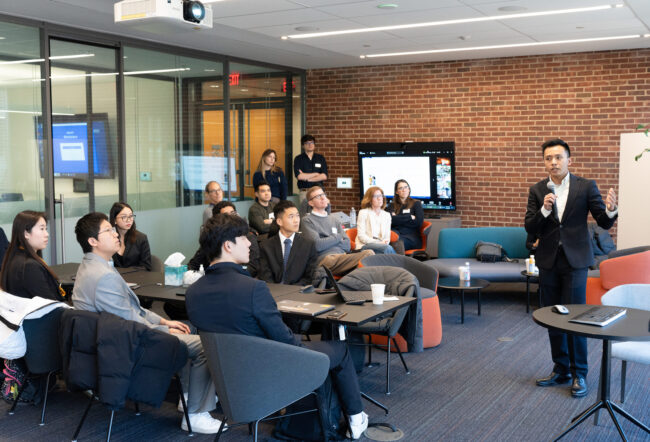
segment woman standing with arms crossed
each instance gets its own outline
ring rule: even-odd
[[[411,190],[407,180],[400,179],[395,184],[393,201],[385,208],[392,216],[391,228],[399,234],[399,239],[403,241],[405,250],[417,249],[422,247],[422,242],[420,233],[420,229],[424,220],[424,214],[421,202],[410,197]]]
[[[276,165],[277,159],[277,153],[272,149],[268,149],[264,151],[262,155],[256,171],[253,176],[253,186],[256,186],[260,182],[266,181],[270,185],[272,196],[272,201],[275,202],[282,200],[286,200],[288,192],[288,188],[286,178],[281,168]]]
[[[150,248],[146,235],[136,229],[135,220],[136,215],[133,212],[131,207],[127,203],[119,202],[115,202],[110,210],[109,219],[110,223],[114,226],[119,234],[120,240],[120,250],[113,255],[114,266],[118,268],[129,267],[144,267],[147,271],[151,271],[152,267]]]
[[[27,210],[19,213],[13,221],[11,240],[3,261],[0,276],[0,285],[4,291],[16,296],[31,298],[37,296],[58,301],[65,301],[65,291],[61,288],[57,276],[42,259],[42,251],[47,247],[49,240],[49,234],[47,230],[47,221],[43,212]]]

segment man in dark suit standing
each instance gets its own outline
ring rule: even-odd
[[[545,167],[550,177],[537,183],[530,188],[524,226],[528,233],[539,238],[536,254],[536,263],[540,270],[539,277],[544,305],[567,304],[584,304],[586,300],[586,284],[588,267],[594,263],[592,246],[587,225],[587,219],[589,212],[601,228],[610,229],[617,218],[617,199],[614,190],[610,188],[604,203],[595,181],[570,174],[568,169],[571,164],[569,144],[560,139],[554,139],[543,143],[542,148]],[[586,338],[548,330],[554,367],[550,376],[536,380],[537,386],[549,386],[567,383],[573,378],[571,393],[573,397],[584,397],[587,393],[586,376],[588,368]]]
[[[314,242],[304,236],[298,231],[300,226],[300,213],[293,202],[285,200],[277,203],[274,209],[274,216],[279,229],[279,233],[263,241],[260,245],[260,270],[258,278],[271,283],[298,284],[303,285],[311,284],[317,258],[317,254]]]

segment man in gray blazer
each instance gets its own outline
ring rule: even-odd
[[[76,237],[84,252],[84,257],[76,275],[72,298],[75,309],[110,313],[127,320],[131,320],[161,331],[173,334],[187,345],[190,360],[181,377],[188,396],[187,406],[192,430],[201,433],[217,433],[222,421],[212,418],[209,412],[216,407],[215,390],[200,340],[197,335],[191,335],[189,327],[182,322],[168,320],[142,307],[137,297],[111,263],[111,257],[120,247],[119,236],[108,220],[105,214],[94,212],[86,215],[77,222],[75,229]],[[187,424],[183,418],[181,428],[187,432]]]

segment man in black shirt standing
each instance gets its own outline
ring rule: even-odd
[[[324,156],[315,153],[315,139],[312,135],[306,134],[301,137],[301,144],[304,152],[295,157],[293,167],[300,193],[300,201],[302,202],[305,198],[306,191],[310,188],[316,185],[323,187],[323,183],[328,177],[327,165]]]

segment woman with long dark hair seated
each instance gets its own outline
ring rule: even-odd
[[[3,290],[13,295],[28,298],[39,297],[61,301],[65,301],[65,293],[59,283],[57,276],[42,259],[42,251],[47,247],[49,239],[46,217],[43,212],[27,210],[17,214],[13,222],[11,237],[11,241],[3,259],[0,277],[0,285]]]
[[[135,220],[136,216],[133,212],[132,208],[126,203],[120,202],[115,202],[111,208],[109,218],[110,223],[115,227],[119,235],[121,244],[119,251],[114,254],[112,258],[115,267],[119,268],[130,267],[143,267],[149,272],[152,268],[152,263],[149,243],[146,235],[136,229]]]
[[[410,197],[411,190],[407,180],[400,179],[395,184],[393,200],[387,205],[386,210],[392,215],[391,225],[391,229],[399,234],[399,238],[404,244],[405,250],[417,249],[422,247],[422,243],[420,229],[424,220],[424,214],[421,202]]]
[[[280,200],[286,200],[288,192],[287,180],[283,171],[277,164],[277,155],[274,149],[266,149],[262,154],[256,171],[253,176],[253,186],[257,186],[258,183],[266,182],[270,185],[272,196],[272,201],[276,202]]]

